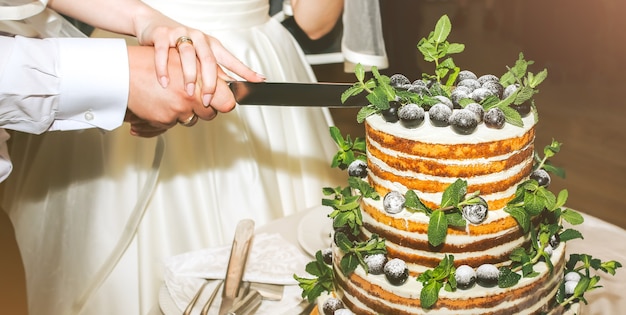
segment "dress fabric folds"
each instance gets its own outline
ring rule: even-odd
[[[13,222],[27,277],[30,315],[53,314],[148,314],[158,309],[158,291],[162,284],[163,259],[180,253],[230,243],[238,220],[249,217],[259,225],[280,217],[321,204],[321,187],[338,186],[345,182],[343,173],[328,166],[337,148],[329,136],[330,116],[326,109],[247,106],[237,106],[233,112],[221,114],[210,122],[201,121],[192,128],[176,126],[158,138],[146,139],[129,136],[128,125],[107,134],[97,130],[74,132],[52,132],[40,136],[14,133],[10,150],[15,169],[5,184],[4,208]],[[268,0],[150,0],[148,4],[186,25],[197,28],[219,39],[225,47],[246,64],[272,81],[310,82],[316,80],[297,43],[282,26],[268,15]]]

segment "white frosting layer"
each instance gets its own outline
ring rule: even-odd
[[[428,113],[426,113],[424,121],[418,128],[408,129],[398,123],[387,123],[381,115],[371,115],[366,119],[368,124],[374,129],[406,139],[430,143],[451,144],[462,144],[467,143],[474,144],[484,142],[488,142],[518,137],[524,134],[534,126],[536,119],[535,115],[532,113],[523,118],[523,127],[519,127],[506,123],[502,129],[495,129],[487,127],[484,123],[480,123],[472,134],[468,135],[460,135],[454,131],[451,127],[436,127],[430,122]]]

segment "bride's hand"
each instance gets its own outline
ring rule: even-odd
[[[155,49],[155,57],[156,73],[161,86],[166,87],[169,83],[169,75],[167,69],[168,52],[170,47],[178,48],[183,71],[185,91],[189,95],[193,95],[196,85],[196,78],[202,78],[201,91],[203,104],[208,107],[215,92],[216,82],[218,77],[224,80],[233,80],[220,68],[219,64],[245,80],[256,82],[263,81],[265,78],[245,65],[234,56],[215,38],[195,29],[183,25],[155,11],[149,16],[138,16],[135,22],[135,33],[140,45],[153,45]],[[200,76],[197,76],[197,61],[199,61]],[[185,40],[187,37],[190,41]]]

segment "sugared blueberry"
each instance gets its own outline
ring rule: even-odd
[[[492,287],[497,285],[500,272],[496,266],[491,264],[483,264],[476,269],[476,281],[480,286],[487,287]]]
[[[458,86],[464,86],[470,89],[470,91],[474,91],[476,89],[481,87],[481,85],[478,80],[474,79],[464,79],[466,80],[459,81],[457,85]]]
[[[408,278],[409,272],[408,268],[406,264],[403,260],[396,258],[390,260],[385,264],[384,269],[384,273],[387,280],[393,285],[400,285],[406,282]]]
[[[454,109],[455,108],[461,108],[460,101],[464,99],[471,99],[470,95],[471,93],[467,87],[458,87],[450,93],[450,100],[452,101]]]
[[[416,85],[421,86],[428,88],[427,83],[421,79],[418,79],[414,81],[413,80],[412,85]]]
[[[455,110],[449,118],[449,123],[452,127],[454,131],[460,134],[464,135],[471,134],[475,130],[478,125],[478,118],[475,113],[469,110],[465,109],[461,109],[459,110]]]
[[[537,169],[531,173],[530,178],[536,180],[540,186],[544,187],[548,187],[551,181],[551,178],[548,172],[543,169]]]
[[[416,104],[411,103],[402,106],[398,111],[398,116],[402,125],[407,128],[414,128],[419,126],[424,120],[425,112],[423,108]]]
[[[344,304],[343,303],[340,299],[332,297],[326,299],[323,304],[322,307],[324,315],[332,315],[334,314],[336,310],[340,309],[345,308]]]
[[[441,95],[437,95],[432,97],[436,99],[441,103],[444,104],[450,107],[451,110],[452,108],[453,110],[454,106],[451,99],[445,96]]]
[[[503,127],[506,121],[505,115],[503,111],[499,108],[495,107],[494,108],[490,108],[483,116],[483,120],[486,126],[491,128],[500,129]]]
[[[332,263],[332,249],[329,247],[322,250],[322,255],[323,259],[326,264],[331,265]]]
[[[462,208],[462,214],[465,219],[469,222],[476,225],[482,223],[486,219],[488,212],[488,207],[483,204],[473,204],[469,205],[464,205]]]
[[[488,81],[482,84],[482,88],[484,88],[490,90],[493,94],[500,98],[501,97],[502,97],[504,91],[504,87],[499,82],[495,81]]]
[[[471,103],[467,105],[466,105],[465,109],[469,110],[476,114],[477,118],[479,123],[482,122],[484,114],[484,110],[482,106],[480,104],[476,103]]]
[[[573,295],[575,291],[575,289],[579,282],[577,281],[565,281],[564,286],[566,295],[569,296]]]
[[[564,276],[564,281],[573,281],[577,282],[580,281],[581,277],[581,276],[578,272],[574,271],[568,271]]]
[[[372,255],[367,255],[364,259],[365,263],[367,264],[368,268],[370,274],[378,275],[383,273],[384,271],[384,267],[387,261],[387,258],[385,254],[376,254]]]
[[[389,104],[389,108],[386,109],[381,111],[381,113],[384,119],[388,122],[393,123],[398,121],[398,109],[400,108],[401,104],[400,102],[396,101],[390,101]]]
[[[476,80],[482,85],[488,81],[499,82],[499,78],[497,76],[490,74],[486,74],[481,76]]]
[[[470,98],[476,102],[480,103],[481,102],[485,99],[490,96],[494,96],[495,94],[494,92],[486,88],[480,87],[471,92],[469,95]]]
[[[449,126],[449,119],[453,111],[446,105],[442,103],[439,103],[434,105],[430,108],[428,112],[431,123],[435,126],[440,127]]]
[[[462,265],[456,268],[455,275],[455,279],[457,283],[457,287],[461,289],[466,289],[471,288],[474,284],[476,280],[476,274],[475,270],[471,267],[467,265]]]
[[[457,78],[457,82],[459,82],[466,79],[472,79],[476,80],[478,78],[476,74],[475,74],[471,71],[467,70],[463,70],[459,72]]]
[[[393,87],[400,87],[404,85],[409,85],[412,83],[411,82],[405,75],[397,73],[398,74],[393,74],[390,78],[390,85]]]
[[[415,93],[421,96],[425,95],[429,95],[430,93],[427,87],[426,86],[418,85],[412,85],[406,90],[413,93]]]
[[[405,198],[400,192],[396,191],[390,191],[384,196],[383,201],[383,205],[384,209],[387,213],[394,214],[401,212],[403,210],[405,202]]]
[[[502,95],[502,99],[506,99],[507,98],[517,90],[519,86],[516,84],[510,84],[512,85],[508,85],[504,90]]]
[[[364,160],[357,159],[355,160],[349,164],[348,169],[348,175],[354,177],[364,178],[367,174],[367,164]]]

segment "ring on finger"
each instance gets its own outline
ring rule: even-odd
[[[182,36],[177,39],[176,44],[175,46],[178,51],[180,45],[187,43],[191,45],[193,45],[193,43],[192,39],[186,36]]]
[[[197,122],[198,118],[198,117],[194,112],[190,117],[183,121],[179,122],[182,125],[186,127],[190,127],[194,125]]]

